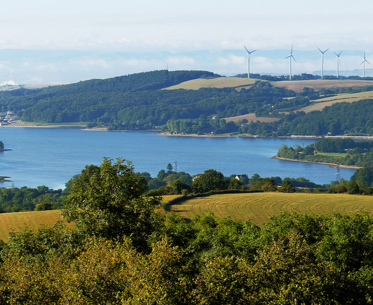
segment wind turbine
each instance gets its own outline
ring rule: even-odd
[[[365,54],[365,50],[364,53],[364,59],[362,63],[360,64],[364,64],[363,67],[363,77],[365,77],[365,63],[366,61],[369,65],[370,64],[366,59]]]
[[[16,77],[19,76],[14,73],[12,73],[14,78],[13,82],[14,80],[14,86],[16,86]]]
[[[336,54],[337,64],[337,78],[339,78],[339,72],[340,60],[340,56],[343,51],[343,50],[338,54],[334,52],[335,56]]]
[[[324,53],[325,53],[330,49],[328,49],[324,51],[321,51],[318,47],[318,49],[321,53],[321,79],[323,79],[323,69],[324,57]]]
[[[292,77],[291,68],[291,59],[292,59],[296,62],[297,62],[293,56],[292,53],[293,49],[293,45],[292,44],[290,55],[285,58],[285,59],[289,58],[289,79],[291,82],[291,75]]]
[[[248,54],[248,78],[250,78],[250,54],[251,54],[257,50],[250,51],[252,52],[250,52],[244,45],[244,47],[246,50]]]

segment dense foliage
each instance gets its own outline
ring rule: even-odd
[[[0,188],[0,213],[9,212],[31,211],[38,210],[46,210],[59,209],[63,206],[64,200],[66,196],[66,192],[61,190],[62,189],[56,190],[50,189],[45,186],[40,186],[36,188],[30,188],[26,187],[16,188],[17,187],[8,188],[4,187]]]
[[[282,145],[276,155],[283,158],[307,161],[312,162],[332,163],[336,164],[363,167],[373,167],[373,142],[369,141],[362,141],[356,142],[351,139],[322,139],[312,144],[310,144],[303,148],[299,145],[294,145],[294,147],[289,147],[286,145]]]

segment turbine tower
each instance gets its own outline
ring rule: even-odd
[[[285,58],[285,59],[289,58],[289,80],[291,81],[292,72],[291,71],[291,59],[292,59],[296,62],[297,62],[293,56],[292,53],[293,49],[293,45],[292,44],[290,55]]]
[[[364,64],[363,67],[363,77],[365,77],[365,62],[369,64],[370,64],[366,59],[365,54],[365,50],[364,52],[364,59],[362,63],[360,64]]]
[[[244,45],[245,50],[246,49],[248,56],[248,65],[247,70],[248,68],[247,74],[248,72],[248,78],[250,78],[250,54],[251,54],[257,50],[250,51],[252,52],[250,52]]]
[[[324,53],[325,53],[330,49],[328,49],[324,51],[321,51],[318,47],[318,49],[321,53],[321,79],[323,79],[323,69],[324,57]]]
[[[334,52],[335,56],[336,54],[337,64],[337,78],[339,78],[339,72],[340,60],[340,56],[343,51],[343,50],[338,54]]]

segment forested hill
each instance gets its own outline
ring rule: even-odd
[[[248,89],[243,89],[239,92],[232,88],[203,88],[199,90],[159,90],[165,87],[182,82],[189,79],[217,77],[214,73],[203,71],[156,71],[103,80],[92,80],[69,85],[52,87],[35,90],[14,90],[0,93],[0,110],[11,110],[21,117],[22,121],[31,122],[61,123],[72,122],[90,122],[89,126],[107,126],[111,129],[149,129],[166,124],[169,119],[194,119],[204,115],[209,118],[214,116],[225,117],[253,113],[267,115],[272,112],[294,105],[307,106],[308,100],[295,98],[290,101],[283,98],[290,97],[295,97],[295,93],[287,89],[273,86],[267,82],[258,82]]]
[[[0,107],[1,111],[11,110],[12,111],[17,111],[31,107],[35,105],[39,102],[51,101],[55,98],[69,96],[71,100],[71,95],[86,93],[118,93],[131,92],[160,89],[178,84],[189,80],[201,78],[212,78],[221,76],[211,72],[205,71],[173,71],[161,70],[159,71],[145,72],[105,79],[94,79],[66,85],[54,86],[38,89],[22,89],[11,91],[4,91],[0,93]],[[79,102],[79,96],[76,96],[76,101]]]

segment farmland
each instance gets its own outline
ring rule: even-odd
[[[362,92],[349,94],[349,93],[342,94],[338,94],[334,96],[324,98],[316,100],[312,100],[310,101],[312,104],[308,106],[298,109],[297,111],[303,111],[307,113],[313,111],[320,111],[324,108],[328,106],[330,106],[336,103],[338,103],[345,102],[350,103],[365,99],[373,99],[373,91],[365,91],[367,92]]]
[[[358,87],[371,86],[373,85],[373,81],[357,80],[306,80],[302,81],[287,81],[271,82],[274,86],[287,88],[296,92],[302,92],[304,87],[311,88],[318,92],[321,89],[335,88],[344,87]]]
[[[255,83],[259,79],[252,79],[232,77],[217,77],[219,78],[203,79],[196,79],[184,82],[177,85],[166,88],[165,90],[185,89],[188,90],[197,90],[201,88],[219,88],[234,87],[238,87],[249,86]]]
[[[33,229],[37,229],[43,225],[51,225],[55,224],[58,220],[62,220],[61,217],[61,210],[52,210],[50,211],[42,211],[24,212],[8,213],[4,213],[0,214],[0,239],[6,242],[9,238],[9,232],[18,230],[26,225]],[[74,225],[69,224],[69,228]]]
[[[224,118],[227,123],[231,121],[236,122],[245,119],[249,121],[247,122],[257,122],[255,121],[264,122],[272,122],[280,120],[277,118],[260,117],[256,117],[255,113],[251,113],[249,114],[237,116]]]
[[[267,221],[269,217],[278,215],[283,211],[297,211],[301,213],[314,214],[332,214],[336,212],[343,214],[352,214],[359,211],[366,211],[373,215],[372,197],[368,196],[340,194],[326,194],[288,193],[266,192],[264,193],[251,193],[231,194],[213,195],[206,197],[202,197],[188,200],[180,204],[171,205],[169,210],[180,216],[189,219],[196,215],[203,215],[206,211],[211,211],[218,217],[230,217],[234,219],[246,220],[250,220],[259,225]]]

